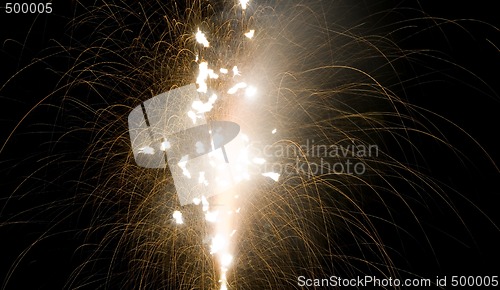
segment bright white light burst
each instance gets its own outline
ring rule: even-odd
[[[201,44],[205,47],[209,47],[209,43],[204,33],[200,31],[199,27],[198,30],[196,34],[196,41]]]
[[[182,224],[184,223],[182,215],[183,214],[179,211],[174,211],[173,213],[173,217],[175,220],[177,224]]]
[[[256,87],[252,86],[248,86],[246,89],[245,94],[246,97],[254,97],[256,95],[257,91]]]
[[[247,7],[248,2],[249,4],[249,0],[240,0],[240,4],[241,4],[243,10],[245,10]]]
[[[251,29],[253,30],[251,30],[244,34],[247,38],[252,39],[254,35],[255,31],[256,30]]]

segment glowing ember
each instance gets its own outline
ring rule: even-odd
[[[192,108],[199,114],[209,112],[212,110],[214,104],[217,99],[217,95],[213,94],[212,95],[209,99],[208,102],[204,103],[200,101],[194,101],[192,104]]]
[[[201,44],[205,47],[209,47],[209,43],[204,33],[200,31],[199,27],[198,30],[196,34],[196,41]]]
[[[268,177],[272,179],[277,182],[279,180],[280,174],[273,172],[268,172],[266,173],[262,173],[262,176]]]
[[[244,34],[247,38],[252,39],[254,35],[255,31],[256,30],[251,29],[253,30],[251,30],[248,32]]]
[[[240,74],[239,70],[237,66],[234,66],[232,70],[233,74],[233,78],[235,76],[239,76]]]
[[[196,83],[199,86],[197,91],[199,92],[206,93],[207,91],[207,86],[206,81],[208,77],[209,74],[208,69],[208,63],[206,62],[201,62],[199,65],[199,73],[197,78]]]
[[[234,94],[240,89],[246,88],[247,86],[247,84],[243,82],[239,82],[241,83],[238,83],[227,91],[228,94]]]
[[[173,218],[174,218],[176,223],[178,224],[182,224],[184,223],[182,215],[183,214],[179,211],[174,211],[173,214]]]

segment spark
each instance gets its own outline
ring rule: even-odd
[[[173,213],[173,217],[175,220],[177,224],[182,224],[184,223],[182,213],[179,211],[174,211]]]
[[[277,130],[276,128],[272,130],[272,134],[274,134],[278,131]]]
[[[197,42],[201,44],[205,47],[209,47],[209,43],[204,33],[200,31],[199,27],[198,30],[196,34],[196,38]]]
[[[208,77],[208,63],[206,62],[201,62],[199,65],[199,73],[196,82],[199,86],[198,90],[196,91],[200,92],[205,93],[207,92],[207,86],[206,81]]]
[[[227,91],[228,94],[234,94],[240,89],[246,88],[247,86],[247,84],[243,82],[239,82],[241,83],[238,83]]]
[[[188,155],[186,155],[181,158],[182,159],[178,162],[178,166],[182,169],[183,173],[183,175],[190,179],[191,178],[191,174],[190,173],[187,169],[186,166],[188,159]]]
[[[244,34],[247,38],[252,39],[254,35],[255,31],[253,28],[252,30],[250,30],[246,33]]]
[[[210,78],[213,79],[217,79],[220,77],[211,69],[209,69],[208,72]]]
[[[240,0],[240,4],[241,4],[243,10],[245,10],[247,7],[247,3],[248,5],[249,0]]]
[[[197,91],[199,92],[206,93],[208,88],[207,85],[206,81],[208,78],[212,79],[216,79],[219,77],[213,70],[208,68],[208,63],[206,62],[201,62],[199,65],[199,71],[196,83],[199,86]]]
[[[209,112],[212,110],[214,104],[217,99],[217,95],[215,94],[211,94],[213,95],[209,98],[208,102],[204,103],[203,102],[198,100],[193,102],[192,104],[192,108],[197,111],[198,114]]]
[[[170,142],[169,142],[166,140],[165,140],[161,143],[160,148],[160,150],[163,151],[165,151],[171,148],[171,146]]]
[[[228,69],[224,68],[220,68],[219,72],[220,70],[220,73],[225,74],[229,73],[228,72]]]
[[[262,176],[268,177],[272,179],[277,182],[279,180],[280,174],[273,172],[265,172],[267,173],[262,173]]]
[[[240,74],[239,70],[237,66],[234,66],[232,70],[233,74],[233,78],[235,76],[239,76]]]

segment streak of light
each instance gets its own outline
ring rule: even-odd
[[[205,103],[201,101],[197,100],[192,103],[192,108],[197,111],[195,112],[198,114],[206,113],[211,111],[216,100],[217,100],[217,96],[216,94],[212,94],[212,95],[206,103]]]
[[[239,82],[241,83],[238,83],[231,88],[226,92],[229,94],[234,94],[240,89],[246,88],[247,86],[248,85],[244,82]]]

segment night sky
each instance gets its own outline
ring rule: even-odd
[[[402,68],[404,74],[421,76],[420,84],[407,87],[405,92],[408,102],[429,110],[453,122],[457,128],[433,118],[434,124],[462,154],[459,161],[456,153],[437,146],[423,137],[415,137],[425,173],[457,190],[464,197],[451,199],[466,227],[460,225],[455,214],[439,202],[429,202],[427,211],[416,206],[416,214],[422,217],[434,251],[420,250],[419,246],[426,243],[420,232],[415,239],[393,236],[391,231],[380,228],[380,234],[402,254],[401,263],[407,263],[411,270],[426,277],[441,275],[500,275],[500,230],[491,224],[500,225],[499,210],[500,174],[493,164],[500,164],[499,138],[500,82],[499,66],[500,62],[500,32],[492,27],[500,27],[500,18],[494,1],[475,1],[462,4],[455,1],[423,1],[419,4],[414,1],[378,1],[376,5],[368,1],[360,1],[356,6],[360,15],[373,15],[387,9],[406,6],[424,10],[428,15],[451,19],[476,19],[468,23],[465,30],[457,25],[444,26],[441,32],[434,29],[409,37],[397,33],[393,35],[403,49],[434,49],[472,73],[467,73],[459,68],[431,58],[421,58],[418,66]],[[71,64],[69,57],[53,46],[57,43],[71,47],[71,42],[87,36],[88,30],[80,29],[75,34],[67,27],[74,15],[80,13],[69,1],[53,3],[54,13],[42,15],[6,15],[3,7],[0,16],[0,105],[0,179],[0,281],[4,281],[6,274],[15,262],[17,257],[45,232],[50,232],[27,253],[5,289],[62,289],[71,272],[90,254],[78,248],[84,243],[97,242],[87,239],[81,229],[89,227],[93,211],[91,206],[80,207],[81,202],[70,193],[79,191],[74,181],[79,178],[79,163],[93,134],[83,132],[65,139],[63,143],[57,144],[58,139],[65,131],[80,123],[67,115],[84,114],[84,110],[65,112],[60,100],[49,101],[54,106],[45,106],[25,116],[32,107],[59,86],[60,72],[67,71]],[[411,8],[400,13],[400,19],[380,18],[379,26],[418,15]],[[91,102],[94,107],[105,106],[105,102],[86,95],[84,88],[72,92]],[[426,66],[441,72],[439,79],[433,79],[433,75],[422,75]],[[392,212],[400,220],[413,220],[405,212],[396,210]],[[58,52],[56,57],[30,65],[34,59]],[[407,230],[418,232],[419,225],[409,222]],[[373,213],[384,212],[384,208],[373,207]],[[43,167],[46,162],[55,162],[58,166]],[[398,206],[397,202],[388,199],[388,206]],[[466,137],[466,133],[475,139],[478,145]],[[489,28],[480,22],[489,22],[493,26]],[[6,87],[1,86],[13,76]],[[19,121],[24,118],[23,122],[16,128]]]

